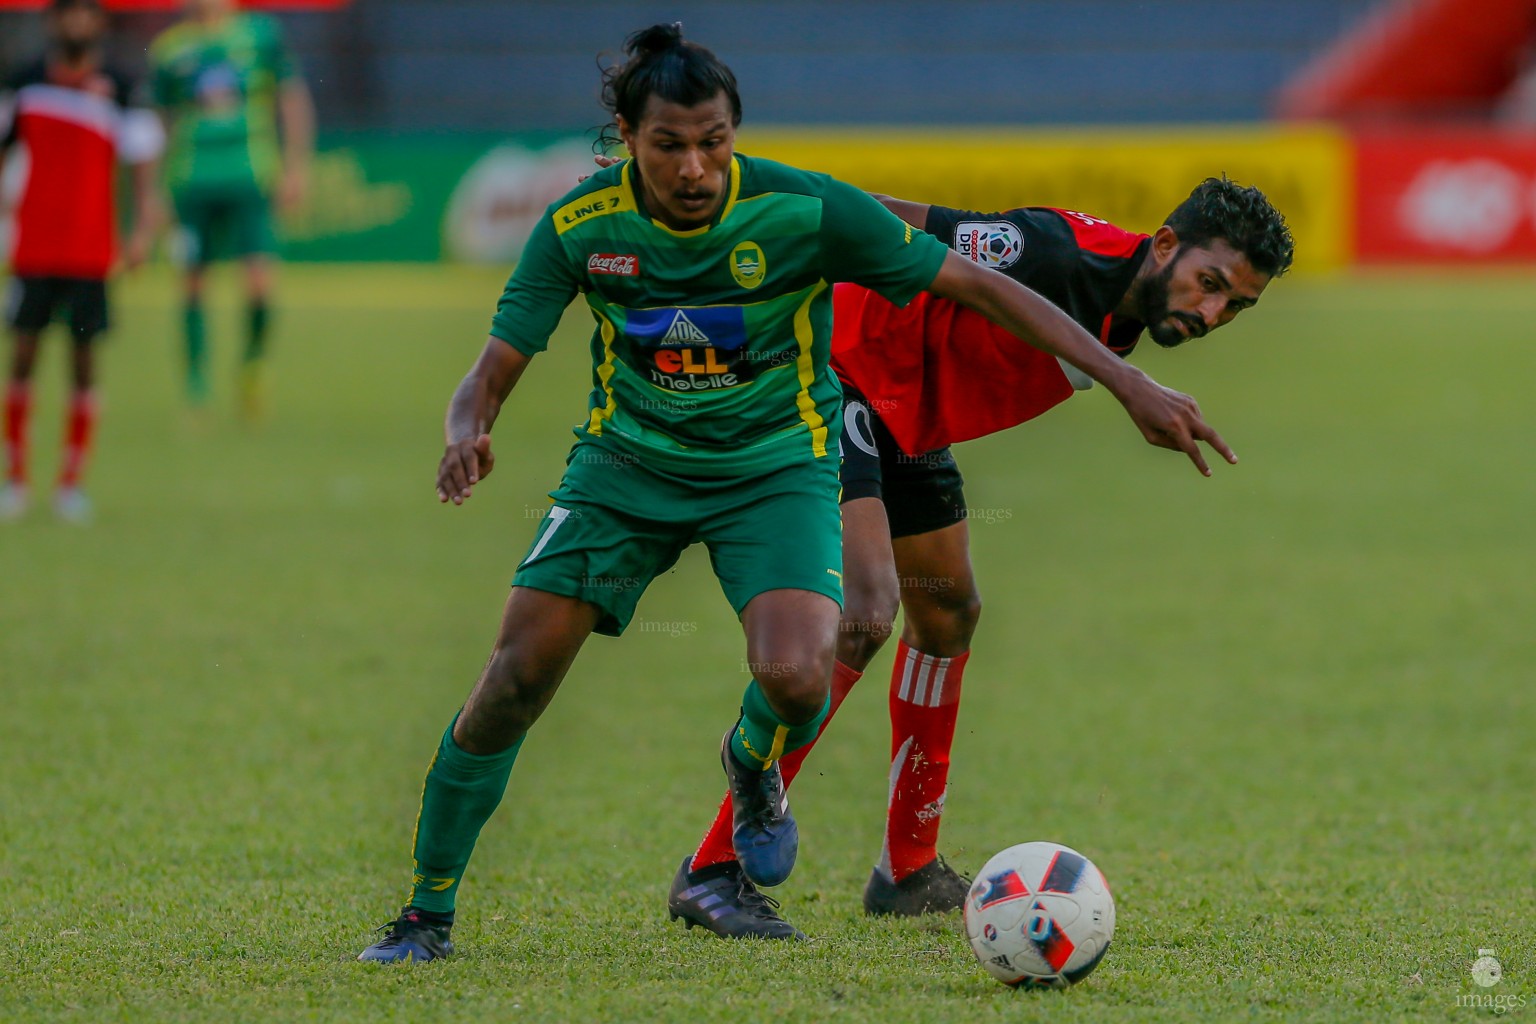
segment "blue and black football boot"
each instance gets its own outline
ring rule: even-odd
[[[692,856],[683,858],[667,899],[670,920],[682,918],[689,929],[697,925],[723,938],[806,939],[805,935],[778,914],[779,903],[758,891],[736,863],[732,862],[709,866],[696,873],[690,871]]]
[[[445,921],[435,915],[430,918],[417,908],[405,907],[398,918],[377,930],[382,931],[389,929],[389,935],[365,949],[358,957],[359,961],[388,963],[430,961],[451,955],[454,947],[450,939],[451,920]]]
[[[735,726],[724,738],[721,755],[733,807],[732,846],[745,876],[757,885],[775,886],[786,880],[793,869],[798,851],[798,827],[790,812],[781,772],[777,760],[767,770],[754,770],[740,764],[730,748]]]

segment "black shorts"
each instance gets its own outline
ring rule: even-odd
[[[107,329],[109,324],[105,281],[95,279],[63,277],[31,277],[13,276],[9,282],[5,305],[7,321],[14,329],[31,332],[44,330],[54,319],[66,323],[76,343],[86,343]]]
[[[883,500],[893,539],[940,530],[966,520],[967,512],[963,491],[963,478],[948,446],[913,457],[902,451],[867,398],[845,382],[844,393],[843,435],[840,441],[842,502],[874,496]]]

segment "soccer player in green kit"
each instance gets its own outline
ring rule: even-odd
[[[682,39],[679,26],[655,26],[629,37],[625,64],[605,71],[604,100],[631,159],[595,174],[554,205],[537,225],[502,297],[486,346],[450,401],[436,483],[439,501],[461,504],[493,467],[490,432],[502,405],[574,296],[582,294],[595,320],[593,389],[553,505],[517,570],[492,655],[429,764],[413,841],[414,876],[406,907],[359,959],[386,962],[431,960],[448,954],[457,892],[480,829],[500,802],[520,747],[591,632],[620,635],[647,584],[696,540],[708,546],[716,576],[744,626],[748,666],[773,666],[748,683],[737,722],[724,734],[720,754],[734,806],[733,844],[744,871],[759,884],[778,884],[794,865],[799,835],[786,801],[777,759],[813,739],[827,711],[842,596],[838,469],[841,391],[830,369],[831,281],[854,280],[901,304],[925,289],[964,303],[1106,384],[1150,443],[1183,451],[1208,475],[1197,439],[1236,461],[1189,397],[1163,388],[1107,350],[1054,306],[1007,277],[979,266],[904,223],[863,192],[827,177],[733,153],[741,106],[733,74],[706,49]]]
[[[154,98],[168,124],[169,146],[164,168],[185,247],[184,322],[187,396],[197,406],[208,398],[204,285],[207,264],[222,258],[240,258],[244,265],[247,323],[240,382],[242,411],[248,418],[259,414],[261,402],[261,367],[266,345],[272,277],[270,259],[276,248],[271,209],[274,199],[284,210],[302,202],[313,148],[314,122],[312,102],[275,20],[263,15],[238,12],[234,0],[188,0],[186,17],[156,38],[150,52]]]

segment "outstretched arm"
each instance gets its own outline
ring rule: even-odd
[[[445,420],[445,451],[437,472],[437,494],[440,502],[458,505],[470,496],[473,485],[490,473],[494,463],[490,445],[490,432],[502,405],[532,358],[497,337],[489,337],[486,345],[473,367],[457,387],[450,401]]]
[[[925,230],[930,205],[911,201],[897,199],[887,195],[872,193],[870,194],[891,212],[913,227]]]
[[[1197,442],[1203,440],[1232,464],[1238,459],[1213,428],[1205,423],[1193,398],[1160,386],[1144,373],[1115,356],[1053,304],[1021,284],[950,251],[928,290],[974,309],[1019,338],[1070,363],[1104,385],[1121,402],[1149,444],[1184,452],[1206,477],[1211,472]]]

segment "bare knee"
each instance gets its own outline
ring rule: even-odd
[[[479,754],[496,753],[508,747],[531,728],[553,696],[558,680],[543,676],[513,649],[498,646],[489,659],[461,713],[454,731],[455,741],[468,752]]]
[[[981,596],[974,586],[958,586],[949,588],[938,588],[908,602],[904,638],[909,645],[927,654],[942,657],[954,657],[968,650],[981,614]]]
[[[895,617],[900,605],[899,591],[893,578],[888,584],[877,584],[855,587],[845,593],[845,605],[839,627],[836,659],[856,671],[863,671],[892,634]]]
[[[88,391],[92,389],[94,384],[93,357],[89,338],[81,341],[77,341],[74,348],[72,367],[74,388],[78,391]]]
[[[565,641],[521,630],[517,616],[507,616],[488,660],[468,698],[453,732],[454,741],[471,754],[495,754],[511,746],[537,722],[553,698],[582,641],[577,639]]]
[[[30,333],[18,333],[15,339],[12,355],[11,368],[12,380],[23,381],[29,380],[33,372],[37,349],[37,335]]]
[[[829,695],[834,652],[830,645],[790,645],[764,651],[760,660],[751,661],[748,666],[776,714],[788,724],[797,725],[811,720],[823,710]]]

